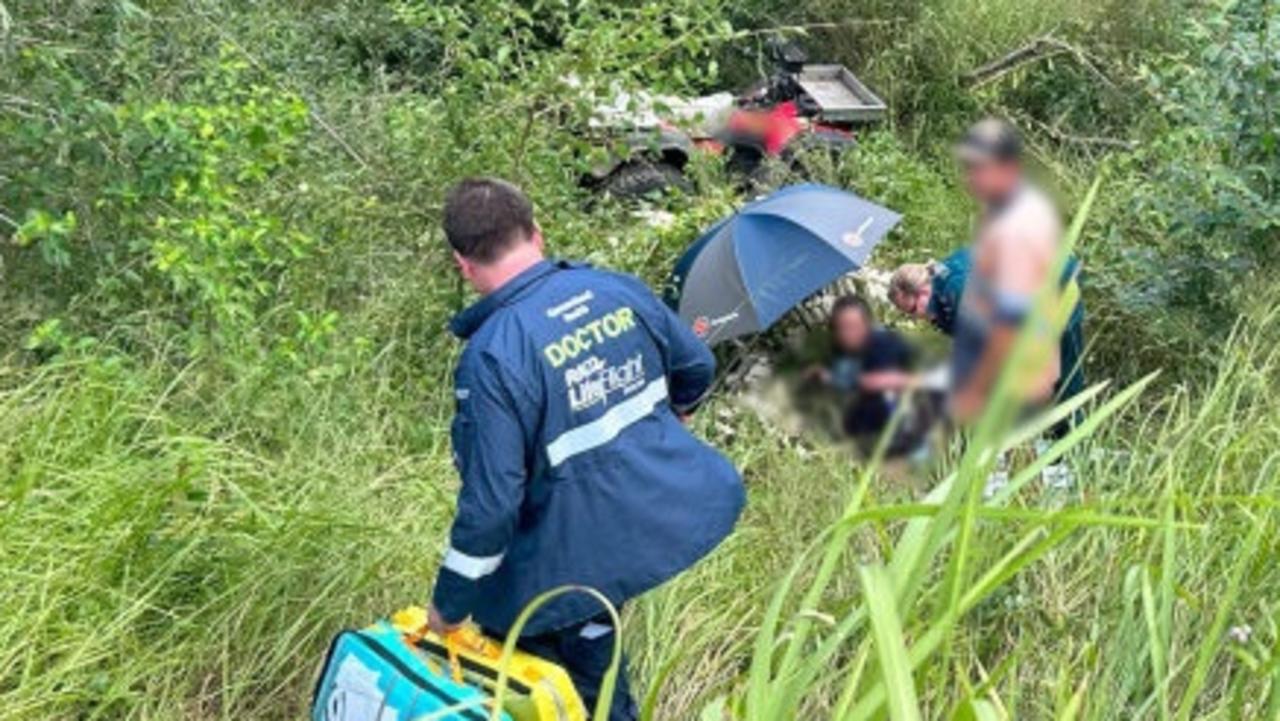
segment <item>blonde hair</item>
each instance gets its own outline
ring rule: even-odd
[[[931,283],[934,273],[933,263],[908,263],[898,267],[891,276],[888,289],[888,297],[891,303],[897,299],[915,296],[921,290]]]

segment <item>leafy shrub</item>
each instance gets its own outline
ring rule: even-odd
[[[137,209],[151,218],[130,250],[145,252],[150,265],[166,282],[197,324],[235,332],[257,316],[259,300],[271,298],[278,276],[293,260],[306,254],[314,240],[251,204],[249,198],[293,157],[307,127],[307,108],[300,99],[260,86],[242,87],[234,74],[218,80],[223,92],[213,94],[212,102],[127,105],[117,109],[121,144],[134,159],[135,173],[107,191],[124,215]]]
[[[1157,166],[1138,202],[1168,218],[1171,242],[1164,259],[1170,280],[1161,294],[1165,300],[1232,310],[1235,287],[1247,276],[1274,268],[1280,248],[1280,100],[1280,24],[1274,4],[1260,0],[1243,0],[1230,4],[1202,20],[1192,20],[1186,32],[1197,53],[1152,75],[1152,89],[1161,102],[1161,111],[1173,122],[1173,131],[1159,135],[1138,161]]]
[[[638,273],[659,287],[673,259],[694,236],[743,200],[710,158],[693,163],[700,190],[643,219],[610,202],[588,203],[578,173],[607,147],[583,123],[592,104],[622,89],[701,91],[746,78],[761,30],[783,22],[835,21],[810,32],[814,58],[848,62],[893,103],[892,122],[835,163],[814,160],[813,173],[905,211],[907,220],[876,256],[879,262],[939,255],[967,238],[971,209],[940,152],[977,113],[1006,110],[1033,131],[1034,149],[1075,191],[1097,158],[1043,132],[1038,124],[1145,140],[1139,152],[1112,155],[1098,226],[1087,241],[1091,319],[1103,320],[1107,375],[1125,376],[1142,353],[1203,345],[1196,308],[1173,314],[1152,270],[1191,240],[1188,206],[1216,208],[1188,186],[1154,193],[1150,177],[1190,183],[1200,166],[1222,171],[1274,164],[1266,133],[1237,135],[1236,119],[1268,122],[1247,106],[1203,123],[1177,106],[1146,114],[1133,70],[1147,62],[1161,98],[1218,55],[1167,62],[1162,53],[1191,44],[1223,44],[1231,13],[1184,38],[1166,35],[1173,0],[1092,3],[847,0],[674,0],[662,3],[357,0],[335,3],[0,2],[0,273],[0,455],[0,611],[0,681],[0,700],[14,718],[298,718],[327,635],[425,594],[455,486],[446,441],[454,344],[444,321],[468,300],[437,230],[441,196],[450,182],[469,173],[503,174],[529,187],[554,252]],[[1228,716],[1276,689],[1270,547],[1241,555],[1239,539],[1275,523],[1266,503],[1276,442],[1273,339],[1212,345],[1223,366],[1213,384],[1200,384],[1172,351],[1142,362],[1169,365],[1200,391],[1179,392],[1100,431],[1080,458],[1089,508],[972,518],[969,569],[985,568],[1012,549],[1107,511],[1137,517],[1134,526],[1083,529],[1045,556],[1046,573],[1022,573],[962,620],[946,616],[949,644],[915,669],[922,702],[937,716],[996,697],[1027,718],[1070,715],[1077,682],[1098,690],[1085,716],[1141,715],[1154,707]],[[658,718],[689,718],[717,695],[741,696],[754,629],[773,586],[840,510],[850,488],[847,457],[787,436],[745,411],[717,402],[697,422],[748,474],[752,499],[742,530],[711,560],[634,606],[627,630],[643,687],[674,673],[654,701]],[[823,619],[844,617],[866,598],[850,557],[837,559],[820,602],[775,627],[780,646],[761,650],[753,694],[769,691],[770,660],[833,638]],[[840,703],[839,690],[887,690],[873,655],[885,645],[860,635],[813,672],[819,683],[775,685],[818,717]],[[1050,29],[1078,46],[1118,83],[1112,90],[1071,57],[1036,64],[974,91],[958,75]],[[1195,232],[1239,244],[1263,268],[1268,216],[1225,209],[1271,191],[1252,170],[1204,195],[1228,200]],[[877,478],[853,543],[859,565],[885,555],[908,516],[937,509],[893,505],[910,491]],[[913,651],[950,603],[928,579],[898,611]],[[1231,87],[1187,108],[1248,103],[1232,90],[1269,76],[1242,55],[1227,62]],[[1218,613],[1258,623],[1260,640],[1219,654]],[[1220,594],[1223,571],[1252,571],[1238,593]]]
[[[140,311],[165,309],[171,321],[196,332],[190,340],[226,342],[243,334],[275,291],[285,268],[308,252],[314,242],[307,234],[262,208],[260,196],[283,168],[293,162],[308,125],[308,108],[298,97],[245,80],[246,64],[227,52],[208,78],[192,86],[183,101],[138,99],[114,105],[82,101],[74,132],[97,142],[94,154],[109,156],[111,173],[92,177],[77,202],[95,219],[92,239],[79,235],[76,211],[31,207],[15,238],[19,247],[35,246],[49,271],[74,276],[79,282],[49,284],[71,294],[93,293],[97,303],[79,323],[92,331],[94,317],[118,318]],[[57,180],[33,165],[6,188],[7,194],[55,203],[66,190],[45,188]],[[63,136],[56,126],[44,135],[36,122],[24,125],[17,152],[35,154]],[[92,162],[96,158],[72,149],[71,163]]]
[[[1274,110],[1280,103],[1280,71],[1276,54],[1280,33],[1274,2],[1241,0],[1224,4],[1203,17],[1186,20],[1186,44],[1197,49],[1150,69],[1147,80],[1163,120],[1139,150],[1113,157],[1108,164],[1115,192],[1110,194],[1102,238],[1087,246],[1093,266],[1108,271],[1096,280],[1105,287],[1111,326],[1143,336],[1149,362],[1182,364],[1192,357],[1215,362],[1214,344],[1227,333],[1238,314],[1249,309],[1255,295],[1267,288],[1280,264],[1280,125]]]

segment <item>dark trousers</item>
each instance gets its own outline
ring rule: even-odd
[[[608,614],[601,615],[585,622],[536,636],[522,638],[517,644],[522,650],[558,664],[568,672],[584,703],[589,717],[593,713],[604,677],[612,658],[613,645],[620,640]],[[628,682],[627,658],[623,655],[608,717],[609,721],[635,721],[639,716]]]
[[[1066,329],[1060,340],[1060,376],[1054,387],[1054,399],[1056,403],[1065,402],[1084,390],[1086,382],[1083,365],[1085,345],[1082,322],[1073,322]],[[1082,418],[1084,414],[1079,410],[1058,422],[1047,433],[1048,438],[1055,441],[1065,437]]]

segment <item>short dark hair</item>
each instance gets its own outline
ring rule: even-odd
[[[869,304],[862,297],[851,295],[847,295],[837,298],[832,307],[830,315],[830,322],[832,327],[841,313],[848,311],[855,311],[860,312],[868,323],[874,323],[875,319],[873,312]]]
[[[480,177],[466,179],[451,188],[445,201],[443,225],[446,237],[451,247],[462,256],[483,263],[493,262],[517,242],[533,235],[536,231],[532,202],[517,186],[498,178]]]

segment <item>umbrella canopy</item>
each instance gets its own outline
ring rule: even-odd
[[[823,185],[809,184],[787,187],[749,205],[715,225],[686,251],[674,268],[668,302],[708,345],[767,329],[801,301],[848,272],[860,268],[879,241],[902,219],[900,215],[848,192]]]

